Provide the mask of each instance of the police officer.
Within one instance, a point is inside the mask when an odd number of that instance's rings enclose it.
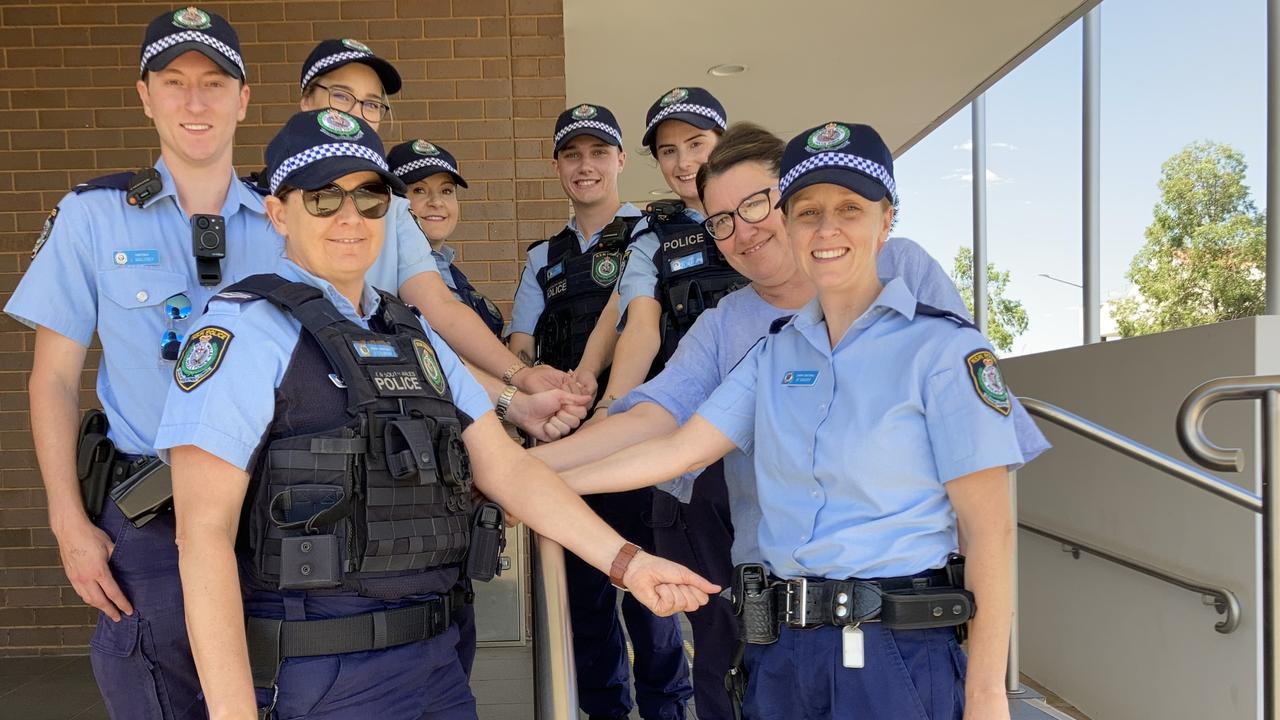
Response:
[[[485,395],[444,342],[407,306],[364,280],[379,251],[393,188],[404,190],[385,162],[381,142],[370,126],[351,115],[329,109],[295,114],[267,147],[268,216],[285,239],[286,254],[272,275],[254,275],[219,294],[191,332],[176,364],[156,446],[171,451],[182,579],[188,600],[190,635],[211,716],[223,717],[281,717],[475,718],[477,712],[456,654],[450,593],[462,569],[492,569],[498,559],[496,545],[480,556],[470,542],[502,531],[500,518],[471,517],[471,481],[496,501],[510,505],[535,529],[567,545],[661,614],[694,607],[717,588],[683,568],[644,553],[613,532],[550,473],[504,436]]]
[[[155,436],[163,404],[163,393],[193,307],[200,308],[221,286],[272,264],[281,247],[265,216],[262,196],[235,177],[232,161],[233,135],[250,99],[237,34],[224,18],[194,6],[162,14],[148,25],[140,52],[139,98],[158,135],[161,155],[154,167],[93,179],[76,187],[57,204],[38,239],[30,267],[4,310],[37,330],[30,387],[32,429],[53,528],[68,579],[82,600],[102,611],[89,646],[93,668],[109,714],[115,718],[201,718],[205,717],[186,633],[171,511],[138,517],[140,528],[129,522],[113,498],[156,467]],[[105,414],[88,421],[87,442],[78,443],[76,418],[83,365],[95,331],[102,345],[96,392]],[[201,236],[209,240],[204,258],[196,258]],[[86,447],[77,468],[77,444]]]
[[[761,508],[768,508],[758,531],[763,568],[734,578],[755,593],[735,592],[735,601],[761,621],[747,650],[746,716],[756,718],[828,718],[851,713],[879,717],[1009,717],[1003,685],[1011,609],[1010,540],[1012,533],[1006,470],[1027,460],[1018,443],[1012,398],[987,341],[961,315],[923,305],[900,278],[884,283],[876,277],[875,256],[888,235],[897,202],[891,156],[877,133],[869,126],[832,122],[801,133],[786,146],[778,190],[797,266],[815,284],[818,296],[790,319],[779,320],[684,426],[670,438],[647,442],[583,469],[586,476],[620,475],[651,482],[712,461],[737,446],[753,457]],[[968,670],[951,626],[971,616]],[[773,596],[774,613],[745,600]],[[968,557],[967,570],[950,558],[962,547]]]
[[[456,228],[461,216],[461,210],[458,200],[458,188],[468,188],[467,183],[460,173],[454,156],[442,146],[423,139],[417,139],[394,146],[388,154],[389,166],[405,185],[411,211],[431,246],[431,252],[443,281],[457,300],[472,308],[496,336],[501,337],[504,321],[500,311],[488,297],[479,292],[455,263],[456,249],[445,244]]]
[[[528,393],[566,386],[568,376],[552,367],[529,367],[498,341],[482,319],[464,310],[441,277],[429,243],[412,216],[407,199],[397,197],[393,199],[384,252],[372,268],[370,282],[376,287],[397,291],[405,301],[419,308],[434,326],[471,365],[502,381],[501,387],[508,384]],[[300,110],[332,108],[359,116],[377,131],[392,116],[388,96],[398,94],[403,82],[395,67],[357,39],[329,39],[318,43],[302,65],[300,81],[302,92]],[[596,391],[594,385],[579,389],[590,395]]]
[[[620,203],[616,179],[626,163],[621,131],[612,113],[607,108],[586,102],[561,112],[555,127],[553,166],[574,209],[573,217],[558,235],[530,246],[527,261],[516,296],[509,340],[511,348],[518,354],[607,383],[606,373],[617,337],[615,307],[609,300],[640,213],[633,205]],[[625,641],[617,615],[616,594],[605,577],[575,557],[566,558],[580,707],[592,718],[626,717],[632,706]],[[621,605],[635,655],[636,697],[644,718],[683,718],[685,700],[692,694],[677,620],[657,618],[626,596]],[[631,492],[590,498],[588,503],[620,532],[651,548],[651,534],[641,517],[652,505],[652,489],[645,488]]]
[[[677,87],[661,95],[649,108],[642,143],[656,160],[666,183],[679,200],[651,203],[635,231],[635,239],[626,252],[618,287],[619,337],[608,383],[592,420],[597,423],[605,417],[610,404],[659,371],[701,312],[712,307],[726,294],[747,282],[728,262],[703,227],[703,209],[694,178],[726,127],[726,113],[721,103],[709,92],[699,87]],[[654,493],[650,520],[657,554],[695,567],[706,576],[727,584],[732,568],[729,556],[733,535],[722,464],[716,463],[699,476],[687,504],[660,490]],[[723,682],[735,645],[731,604],[723,598],[713,598],[709,604],[688,616],[694,637],[693,684],[698,715],[707,720],[731,717],[732,710]]]

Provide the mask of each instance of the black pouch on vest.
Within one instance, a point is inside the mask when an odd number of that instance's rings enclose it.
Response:
[[[417,480],[417,484],[425,485],[434,483],[436,478],[435,450],[432,446],[427,423],[418,419],[390,421],[386,423],[384,431],[384,444],[387,469],[396,481]]]
[[[888,627],[894,629],[919,629],[956,626],[967,622],[973,615],[975,609],[974,596],[970,591],[954,589],[921,589],[908,593],[884,593],[881,600],[880,620]]]
[[[305,590],[338,587],[341,583],[340,560],[338,539],[336,535],[308,535],[299,537],[289,537],[282,540],[279,590]]]
[[[776,593],[769,585],[768,575],[763,565],[756,563],[736,565],[733,580],[733,599],[735,612],[739,620],[739,638],[750,644],[771,644],[777,641],[779,634]]]
[[[107,416],[101,410],[92,409],[85,412],[79,431],[77,449],[77,474],[81,489],[81,495],[87,515],[91,520],[95,520],[100,516],[105,499],[107,495],[111,469],[115,455],[114,443],[106,437],[108,426]]]
[[[470,544],[467,560],[466,575],[471,579],[483,582],[491,581],[498,573],[499,557],[505,546],[504,512],[497,504],[486,502],[478,507],[473,516]]]

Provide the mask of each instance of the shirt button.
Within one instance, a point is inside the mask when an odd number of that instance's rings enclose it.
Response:
[[[815,490],[811,492],[811,496],[814,498],[818,498],[819,494],[818,491]]]
[[[143,303],[147,301],[149,297],[148,292],[144,291],[140,291],[136,294],[136,298],[139,303]]]

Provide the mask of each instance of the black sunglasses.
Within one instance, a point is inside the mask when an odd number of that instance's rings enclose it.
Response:
[[[376,219],[384,217],[388,211],[391,200],[391,191],[385,183],[371,182],[347,191],[334,183],[311,191],[294,188],[286,188],[279,196],[283,197],[295,190],[301,194],[304,208],[310,214],[316,217],[329,217],[338,212],[346,198],[350,196],[357,212],[365,218]]]

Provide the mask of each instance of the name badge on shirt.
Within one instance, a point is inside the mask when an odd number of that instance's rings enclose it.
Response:
[[[376,340],[356,340],[352,342],[352,346],[357,356],[361,358],[399,359],[400,355],[394,345],[388,342]]]
[[[810,386],[814,385],[819,374],[818,370],[795,370],[785,372],[782,379],[783,386]]]
[[[152,249],[145,249],[143,250],[124,250],[116,251],[113,257],[116,265],[129,266],[155,265],[159,263],[159,255],[158,250]]]
[[[704,265],[705,263],[705,252],[699,251],[669,261],[669,268],[672,273]]]

